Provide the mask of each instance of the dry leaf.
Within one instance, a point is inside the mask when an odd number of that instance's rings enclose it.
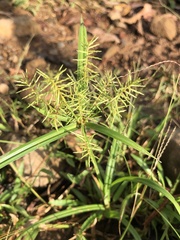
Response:
[[[145,3],[142,11],[142,16],[145,20],[149,20],[148,21],[152,19],[152,16],[153,18],[156,12],[152,7],[152,5],[147,3]]]
[[[114,34],[110,33],[108,33],[99,28],[96,28],[92,29],[88,32],[90,32],[97,37],[98,37],[99,42],[102,43],[107,42],[111,42],[120,43],[120,39]]]
[[[13,224],[15,227],[16,224],[19,220],[17,216],[15,214],[9,213],[10,216]]]
[[[114,9],[110,11],[108,15],[112,21],[113,21],[121,19],[122,16],[121,15],[120,11]]]
[[[154,15],[155,14],[155,10],[152,9],[152,5],[147,3],[145,3],[143,9],[133,16],[134,17],[128,18],[121,18],[121,21],[129,24],[133,24],[135,23],[143,17],[143,18],[147,20],[151,19]]]
[[[106,0],[103,0],[104,3],[106,7],[110,7],[111,8],[116,5],[117,5],[117,2],[110,1]]]
[[[116,20],[120,20],[123,17],[127,15],[128,15],[131,10],[131,6],[125,3],[122,3],[115,5],[111,11],[110,11],[108,15],[112,21]]]
[[[37,215],[40,217],[45,215],[46,213],[47,215],[47,211],[48,213],[51,208],[50,206],[47,206],[47,204],[43,204],[39,206],[38,206],[36,214]]]
[[[120,4],[114,6],[114,10],[119,11],[120,12],[122,17],[128,15],[129,14],[131,10],[131,6],[128,4],[124,3],[120,3]]]
[[[119,46],[115,45],[112,45],[106,52],[103,57],[103,62],[105,62],[109,60],[111,58],[117,53],[118,53],[119,50]]]
[[[142,20],[140,19],[137,24],[137,30],[139,34],[144,35],[144,32],[142,24]]]

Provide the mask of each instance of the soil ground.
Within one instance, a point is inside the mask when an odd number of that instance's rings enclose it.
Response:
[[[12,136],[16,136],[15,141],[20,141],[20,137],[24,136],[28,138],[34,134],[39,135],[47,131],[36,118],[36,114],[21,118],[21,115],[17,117],[9,114],[10,110],[6,103],[11,104],[14,99],[18,99],[21,105],[22,97],[17,92],[17,88],[15,81],[25,73],[32,78],[37,68],[44,71],[57,70],[62,64],[68,69],[74,71],[76,68],[77,48],[79,23],[82,14],[88,33],[88,39],[98,36],[98,56],[103,60],[97,60],[96,63],[101,71],[110,70],[115,71],[117,75],[125,75],[130,71],[134,72],[132,76],[139,74],[142,78],[149,78],[154,89],[158,89],[160,82],[168,82],[169,76],[173,74],[178,75],[180,68],[179,62],[180,52],[180,21],[178,15],[180,12],[180,6],[179,1],[172,1],[174,4],[174,9],[165,7],[160,1],[118,1],[98,0],[70,1],[46,0],[41,3],[37,1],[29,1],[28,5],[16,6],[14,1],[0,0],[0,103],[2,108],[5,113],[7,123],[13,129],[14,133],[9,135],[2,130],[2,139],[14,140]],[[165,102],[163,106],[159,105],[153,112],[161,117],[166,109]],[[51,233],[47,232],[39,235],[39,239],[52,239]],[[53,231],[53,239],[62,239],[62,232],[59,234]],[[163,75],[154,73],[161,68],[164,71]],[[148,105],[149,98],[147,99],[143,98],[143,104]],[[180,123],[180,118],[176,115],[176,122]],[[71,146],[72,151],[76,150],[74,145]],[[107,237],[101,239],[117,239],[115,238],[108,238],[108,232]],[[172,91],[168,87],[165,91]],[[158,98],[158,95],[153,95],[154,98]],[[71,138],[69,145],[74,141]],[[23,106],[18,106],[21,111]],[[164,1],[168,4],[171,1]],[[8,151],[4,147],[3,151]]]

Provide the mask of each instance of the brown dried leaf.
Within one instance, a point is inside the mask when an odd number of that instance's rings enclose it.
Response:
[[[19,219],[15,214],[9,213],[10,216],[13,224],[15,227],[16,225],[19,220]]]
[[[135,23],[143,17],[143,18],[147,20],[151,19],[154,15],[155,14],[155,10],[153,10],[152,5],[147,3],[145,3],[143,9],[133,16],[134,17],[128,18],[122,18],[121,21],[129,24],[133,24]]]
[[[144,32],[142,24],[142,20],[140,19],[137,24],[137,30],[139,34],[144,35]]]
[[[106,52],[103,57],[103,62],[109,61],[109,59],[111,59],[117,52],[118,54],[119,49],[120,51],[119,46],[115,45],[112,45]]]
[[[120,12],[122,17],[128,15],[129,14],[131,10],[131,6],[128,4],[124,3],[120,3],[120,4],[114,6],[114,10],[119,11]]]
[[[114,9],[110,11],[108,15],[112,21],[121,19],[122,16],[120,11]]]
[[[110,33],[108,33],[99,28],[96,28],[92,29],[88,32],[90,32],[97,37],[98,37],[99,42],[102,43],[107,42],[111,42],[120,43],[120,39],[114,34]]]
[[[115,20],[119,20],[123,17],[127,15],[128,15],[131,10],[131,6],[125,3],[122,3],[115,5],[111,11],[110,11],[108,15],[110,18],[110,19],[114,21]]]

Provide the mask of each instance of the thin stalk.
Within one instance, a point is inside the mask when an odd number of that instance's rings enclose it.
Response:
[[[119,146],[117,144],[118,141],[115,139],[113,139],[113,140],[110,152],[110,156],[109,156],[106,168],[104,184],[104,203],[107,208],[111,207],[110,206],[111,192],[111,186],[113,178],[115,168],[116,158],[117,152],[118,154]]]
[[[86,148],[88,152],[88,156],[94,167],[95,172],[98,178],[99,184],[100,182],[101,189],[102,191],[103,187],[103,184],[101,178],[101,176],[97,161],[94,155],[92,148],[91,143],[88,137],[86,132],[85,127],[83,124],[81,127],[81,132],[84,137],[85,142],[86,144]],[[86,160],[87,166],[88,167],[90,167],[90,161],[89,163],[88,159]]]
[[[80,28],[79,30],[78,47],[78,54],[77,71],[77,78],[78,80],[82,80],[84,78],[85,68],[85,64],[87,56],[87,31],[85,25],[84,27],[84,23],[82,17],[81,18]]]

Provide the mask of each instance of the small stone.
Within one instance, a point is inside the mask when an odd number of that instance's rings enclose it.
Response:
[[[53,183],[59,179],[59,175],[54,171],[53,167],[50,166],[48,166],[52,164],[48,161],[47,160],[47,156],[46,152],[42,149],[38,149],[38,150],[33,151],[26,155],[20,160],[18,160],[16,161],[16,165],[18,168],[23,161],[24,165],[24,173],[23,171],[24,176],[28,181],[29,183],[33,185],[33,187],[46,187],[50,182]]]
[[[180,129],[176,129],[171,138],[160,160],[161,160],[164,171],[165,176],[166,176],[174,183],[176,179],[180,173]],[[180,193],[180,184],[179,184],[176,190],[176,192]],[[168,138],[172,132],[172,131],[168,134]]]
[[[150,27],[151,31],[155,36],[160,37],[166,38],[171,41],[172,40],[176,37],[177,33],[176,19],[175,18],[172,14],[162,14],[164,15],[156,16],[155,16],[152,22]]]
[[[14,26],[13,21],[12,19],[0,19],[0,43],[4,43],[6,41],[10,40],[12,38],[14,30]]]
[[[9,90],[9,86],[6,84],[5,83],[1,83],[0,86],[0,93],[4,95],[8,94]]]
[[[62,160],[59,158],[50,158],[49,156],[49,152],[48,152],[42,148],[39,148],[27,154],[21,158],[14,162],[16,166],[19,170],[23,163],[23,176],[27,181],[30,184],[34,187],[47,187],[48,183],[52,183],[52,184],[60,179],[59,170],[60,172],[60,165],[62,168]],[[15,148],[19,146],[20,143],[25,143],[26,139],[25,138],[15,134],[11,134],[10,136],[9,134],[8,140],[14,143],[9,143],[6,148],[5,151],[6,152],[10,151]]]
[[[163,50],[163,46],[159,44],[159,46],[157,43],[157,46],[156,44],[152,50],[155,56],[160,57],[162,54]]]

